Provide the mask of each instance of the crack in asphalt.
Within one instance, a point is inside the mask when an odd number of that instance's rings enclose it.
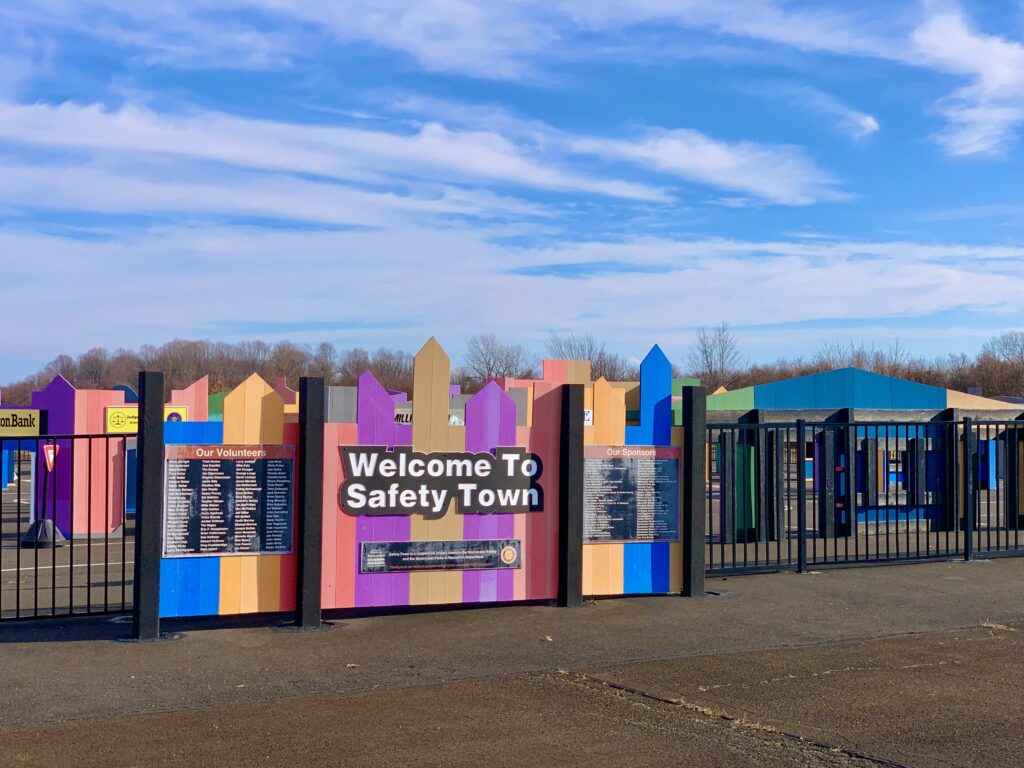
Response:
[[[612,691],[637,697],[663,705],[681,708],[727,724],[732,728],[779,736],[796,745],[810,746],[831,754],[839,754],[852,759],[864,761],[885,768],[912,768],[909,765],[884,758],[809,738],[777,728],[735,717],[722,710],[718,710],[679,698],[668,697],[649,691],[620,683],[593,675],[559,670],[556,676],[544,675],[551,679],[596,691]]]

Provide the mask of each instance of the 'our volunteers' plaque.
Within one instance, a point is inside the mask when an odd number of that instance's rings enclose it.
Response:
[[[292,552],[294,497],[294,446],[270,445],[172,445],[165,449],[164,557],[266,553],[279,554]]]

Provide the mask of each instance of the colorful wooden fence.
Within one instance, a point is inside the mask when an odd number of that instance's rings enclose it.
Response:
[[[584,440],[586,445],[631,446],[681,446],[683,429],[673,426],[672,392],[673,378],[671,363],[656,344],[642,362],[640,369],[638,424],[628,425],[624,388],[614,386],[602,378],[585,389],[585,408],[592,410],[592,425],[584,428]],[[584,543],[583,548],[583,593],[590,596],[678,592],[681,588],[682,560],[682,546],[680,542],[628,542]]]
[[[346,608],[552,600],[557,593],[558,471],[561,407],[559,382],[531,382],[527,412],[533,418],[521,418],[516,401],[494,381],[466,401],[464,425],[450,424],[450,359],[433,338],[415,355],[411,427],[395,423],[396,398],[367,373],[358,380],[356,423],[330,423],[325,426],[324,509],[322,579],[322,604],[324,608]],[[451,505],[442,517],[431,521],[417,515],[351,517],[342,510],[338,491],[345,478],[339,448],[345,445],[393,447],[407,445],[417,452],[432,453],[492,451],[503,446],[523,446],[539,457],[544,467],[540,481],[545,501],[542,510],[521,513],[459,514]],[[360,547],[367,542],[473,541],[508,538],[521,541],[522,561],[521,568],[481,571],[436,571],[424,573],[360,573]]]
[[[295,610],[296,556],[294,542],[291,554],[213,555],[162,558],[160,569],[160,617],[168,617],[270,613]],[[260,444],[265,445],[298,444],[298,424],[284,424],[284,404],[280,395],[256,374],[223,398],[223,421],[166,423],[164,430],[166,444],[227,445]],[[187,389],[181,399],[200,405],[205,399],[205,381]]]

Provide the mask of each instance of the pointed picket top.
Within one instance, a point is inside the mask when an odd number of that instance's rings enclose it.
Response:
[[[672,414],[671,407],[672,379],[672,364],[657,343],[651,349],[642,362],[640,368],[640,392],[639,425],[626,428],[627,445],[671,445]]]
[[[671,373],[671,363],[659,345],[655,344],[645,357],[641,364],[641,371],[646,366],[650,367],[657,366],[657,369],[667,368]]]
[[[281,397],[262,377],[254,373],[233,390],[225,396],[223,404],[224,444],[278,444],[282,442],[283,436],[284,403]]]
[[[426,452],[448,450],[449,411],[451,363],[449,358],[435,337],[431,337],[414,357],[413,369],[412,441],[414,450]]]
[[[492,381],[487,384],[467,401],[465,407],[466,433],[466,450],[473,452],[489,451],[496,447],[514,445],[516,436],[516,403],[502,388]]]
[[[393,448],[395,444],[395,403],[393,397],[379,382],[371,372],[366,371],[357,380],[357,431],[359,445],[381,445]]]
[[[625,441],[625,425],[626,419],[625,392],[620,388],[614,387],[602,375],[593,385],[593,420],[592,443],[596,445],[622,445]]]
[[[62,375],[57,373],[51,380],[42,390],[38,390],[39,393],[48,393],[69,392],[74,393],[77,389]]]
[[[62,376],[58,374],[43,388],[31,394],[31,407],[47,411],[48,419],[48,429],[51,434],[70,434],[75,432],[75,388]]]

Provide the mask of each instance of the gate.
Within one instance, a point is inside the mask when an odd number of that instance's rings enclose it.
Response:
[[[134,552],[135,436],[122,434],[58,435],[0,440],[2,467],[0,475],[0,620],[122,612],[131,610]]]
[[[812,423],[739,423],[707,425],[706,451],[706,568],[709,573],[731,573],[962,557],[1024,555],[1024,449],[1024,423],[1016,421],[964,421]]]

